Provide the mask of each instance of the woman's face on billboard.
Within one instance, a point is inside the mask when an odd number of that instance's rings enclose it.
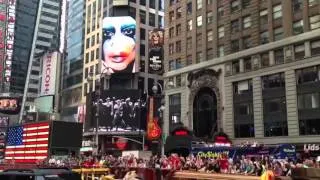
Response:
[[[135,39],[136,27],[136,23],[134,19],[130,17],[113,17],[111,18],[105,18],[103,22],[103,34],[104,40],[103,44],[104,66],[111,69],[113,71],[121,71],[126,69],[130,63],[134,61],[136,54],[135,50],[136,44]]]

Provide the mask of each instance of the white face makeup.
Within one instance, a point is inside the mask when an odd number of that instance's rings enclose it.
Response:
[[[136,30],[136,21],[131,17],[108,17],[103,20],[103,61],[102,72],[104,72],[106,68],[110,73],[120,72],[126,69],[130,64],[134,63],[135,58],[136,54],[136,36],[135,38]],[[134,71],[132,68],[132,72]]]

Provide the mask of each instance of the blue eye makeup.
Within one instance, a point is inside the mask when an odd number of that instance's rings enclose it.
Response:
[[[113,35],[114,37],[115,33],[115,28],[114,27],[110,27],[108,28],[104,28],[103,31],[103,35],[104,39],[108,40],[112,38]]]
[[[134,24],[130,24],[128,25],[122,25],[121,28],[121,33],[125,35],[126,36],[133,38],[134,38],[136,29],[136,26]]]

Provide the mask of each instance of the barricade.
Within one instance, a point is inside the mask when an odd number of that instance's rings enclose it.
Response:
[[[77,173],[81,174],[81,180],[93,180],[100,179],[101,177],[110,175],[110,169],[108,168],[82,168],[78,169],[72,169],[72,171]]]
[[[192,171],[176,171],[173,175],[171,179],[174,180],[214,180],[260,180],[260,177],[254,176],[237,175],[221,174],[204,173],[200,172]]]

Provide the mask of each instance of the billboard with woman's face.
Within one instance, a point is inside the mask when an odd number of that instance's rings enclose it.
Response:
[[[136,65],[135,61],[136,53],[136,20],[129,16],[124,16],[122,17],[107,17],[103,19],[103,28],[102,51],[102,56],[101,73],[106,73],[110,74],[115,73],[136,73]]]
[[[149,73],[156,74],[162,74],[163,72],[163,53],[164,31],[161,29],[155,29],[149,32]]]

